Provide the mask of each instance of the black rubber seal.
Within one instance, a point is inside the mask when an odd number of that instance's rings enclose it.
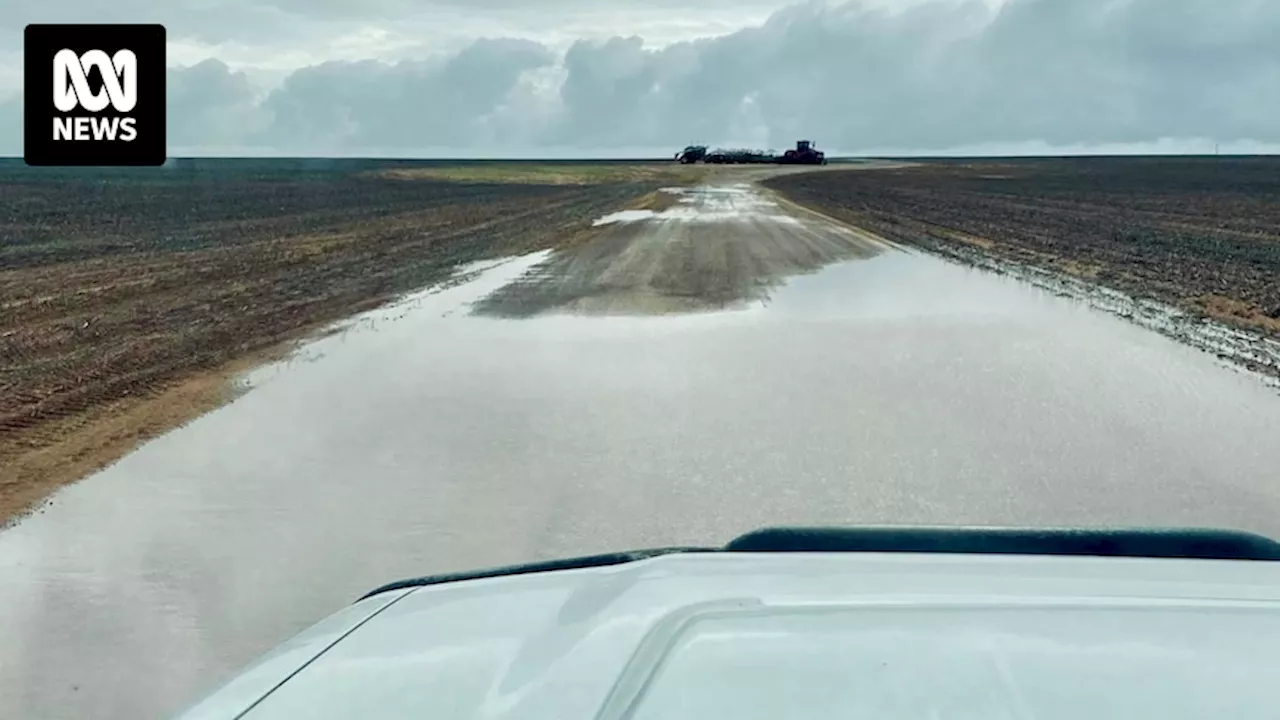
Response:
[[[879,527],[788,527],[766,528],[742,535],[722,547],[678,547],[619,552],[400,580],[368,592],[361,600],[387,591],[490,578],[617,565],[674,553],[885,553],[1076,556],[1266,561],[1280,561],[1280,543],[1260,535],[1238,531],[1190,528],[1028,528],[883,526]]]

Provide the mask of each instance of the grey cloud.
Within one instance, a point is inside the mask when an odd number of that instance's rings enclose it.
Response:
[[[1134,142],[1158,136],[1275,139],[1278,127],[1262,120],[1280,110],[1280,94],[1275,92],[1280,49],[1272,40],[1280,35],[1280,7],[1262,3],[1203,0],[1105,2],[1101,0],[1067,3],[1026,0],[1008,5],[977,41],[959,53],[950,79],[969,116],[989,108],[982,138],[970,131],[961,138],[966,141],[1039,139],[1051,142]]]
[[[234,72],[219,60],[210,59],[189,67],[169,69],[167,80],[168,144],[175,148],[227,147],[239,144],[248,136],[263,129],[267,120],[266,113],[257,101],[257,93],[244,72]]]
[[[874,11],[853,3],[837,8],[808,5],[775,15],[765,26],[708,42],[647,52],[617,42],[577,45],[569,56],[570,76],[563,91],[566,114],[556,132],[563,137],[585,129],[584,141],[608,143],[600,118],[608,115],[615,133],[667,143],[699,138],[717,142],[736,120],[753,113],[771,145],[781,146],[800,136],[817,135],[830,146],[946,147],[985,142],[1045,141],[1056,144],[1147,141],[1167,136],[1276,140],[1280,129],[1272,119],[1280,112],[1280,46],[1269,40],[1280,36],[1280,7],[1267,3],[1208,0],[1014,0],[993,14],[980,2],[925,5],[902,12]]]
[[[172,134],[190,142],[247,144],[280,152],[358,152],[363,148],[421,149],[447,147],[480,153],[495,147],[564,148],[676,147],[695,140],[715,144],[741,141],[779,148],[808,135],[829,149],[894,148],[938,149],[981,144],[1099,145],[1150,142],[1165,138],[1213,138],[1223,141],[1280,142],[1280,4],[1253,0],[1010,0],[995,11],[980,0],[952,0],[887,11],[854,1],[837,7],[814,2],[777,12],[762,26],[719,37],[654,48],[637,36],[577,42],[562,56],[533,41],[484,39],[449,57],[412,62],[334,62],[298,69],[270,94],[256,93],[245,79],[216,62],[186,69],[173,79]],[[407,0],[372,0],[372,8],[421,7]],[[304,12],[302,0],[276,0],[277,12]]]
[[[1227,141],[1246,139],[1273,142],[1280,139],[1280,45],[1280,6],[1243,0],[1013,0],[995,11],[977,0],[884,11],[855,2],[833,8],[816,2],[776,13],[764,26],[713,39],[649,49],[636,37],[577,43],[564,56],[559,111],[540,128],[535,141],[557,146],[595,147],[680,145],[695,140],[716,143],[745,139],[780,148],[803,136],[813,136],[829,148],[898,147],[941,148],[980,143],[1041,141],[1056,144],[1143,142],[1166,137],[1212,137]],[[415,106],[433,119],[415,124],[459,129],[484,112],[482,98],[497,102],[500,88],[472,97],[473,102]],[[414,143],[413,128],[384,114],[375,126],[401,143]],[[504,58],[491,58],[476,82],[494,73]],[[480,137],[455,131],[443,134],[453,142]]]
[[[297,148],[299,152],[316,147],[347,151],[363,147],[400,148],[455,146],[488,142],[494,139],[486,124],[487,117],[499,108],[524,72],[548,65],[556,60],[550,51],[535,42],[520,40],[485,39],[446,59],[389,64],[373,61],[327,63],[297,71],[266,99],[263,107],[272,117],[271,125],[260,137],[260,141],[275,147]]]

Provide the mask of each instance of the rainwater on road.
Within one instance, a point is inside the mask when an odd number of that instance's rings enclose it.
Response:
[[[0,533],[0,708],[6,717],[161,717],[179,710],[273,645],[376,586],[401,577],[629,548],[725,542],[736,534],[766,525],[880,523],[1065,525],[1136,524],[1217,526],[1280,534],[1280,396],[1253,377],[1222,367],[1213,356],[1011,279],[843,235],[798,211],[755,198],[741,216],[718,220],[720,250],[705,256],[688,207],[615,219],[614,249],[584,266],[545,253],[477,268],[469,283],[418,295],[353,321],[284,362],[254,371],[246,394],[56,495],[49,507]],[[722,310],[657,299],[700,286],[697,272],[673,286],[660,282],[671,259],[677,269],[722,259],[737,276],[715,300]],[[779,228],[802,233],[821,256],[779,256]],[[508,309],[523,297],[538,311],[473,313],[470,308]],[[568,291],[548,279],[577,273]],[[755,236],[769,236],[762,251],[749,250]]]

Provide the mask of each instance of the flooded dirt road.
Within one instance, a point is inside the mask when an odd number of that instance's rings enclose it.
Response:
[[[480,314],[527,318],[552,309],[590,314],[620,314],[686,312],[741,307],[745,302],[762,300],[790,277],[813,271],[839,261],[870,258],[888,249],[884,242],[818,217],[750,184],[738,174],[721,173],[726,182],[695,188],[668,188],[663,192],[668,199],[661,209],[626,210],[603,217],[595,223],[607,228],[590,243],[573,251],[560,252],[523,277],[486,298],[476,308]]]
[[[1280,533],[1280,395],[1252,376],[1224,368],[1212,355],[1015,280],[882,245],[745,188],[720,188],[648,214],[614,218],[593,243],[562,255],[543,253],[471,270],[466,281],[355,319],[286,362],[257,370],[239,400],[145,446],[114,466],[59,493],[48,508],[0,534],[0,705],[6,716],[48,718],[159,718],[185,705],[273,645],[389,578],[651,545],[716,544],[758,526],[789,523],[1192,524]],[[722,261],[737,274],[732,281],[699,269]]]

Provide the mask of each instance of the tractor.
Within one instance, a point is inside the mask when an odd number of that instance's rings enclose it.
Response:
[[[811,141],[805,140],[798,141],[795,149],[787,150],[779,160],[780,163],[787,164],[826,164],[825,153],[824,153],[813,148]]]

